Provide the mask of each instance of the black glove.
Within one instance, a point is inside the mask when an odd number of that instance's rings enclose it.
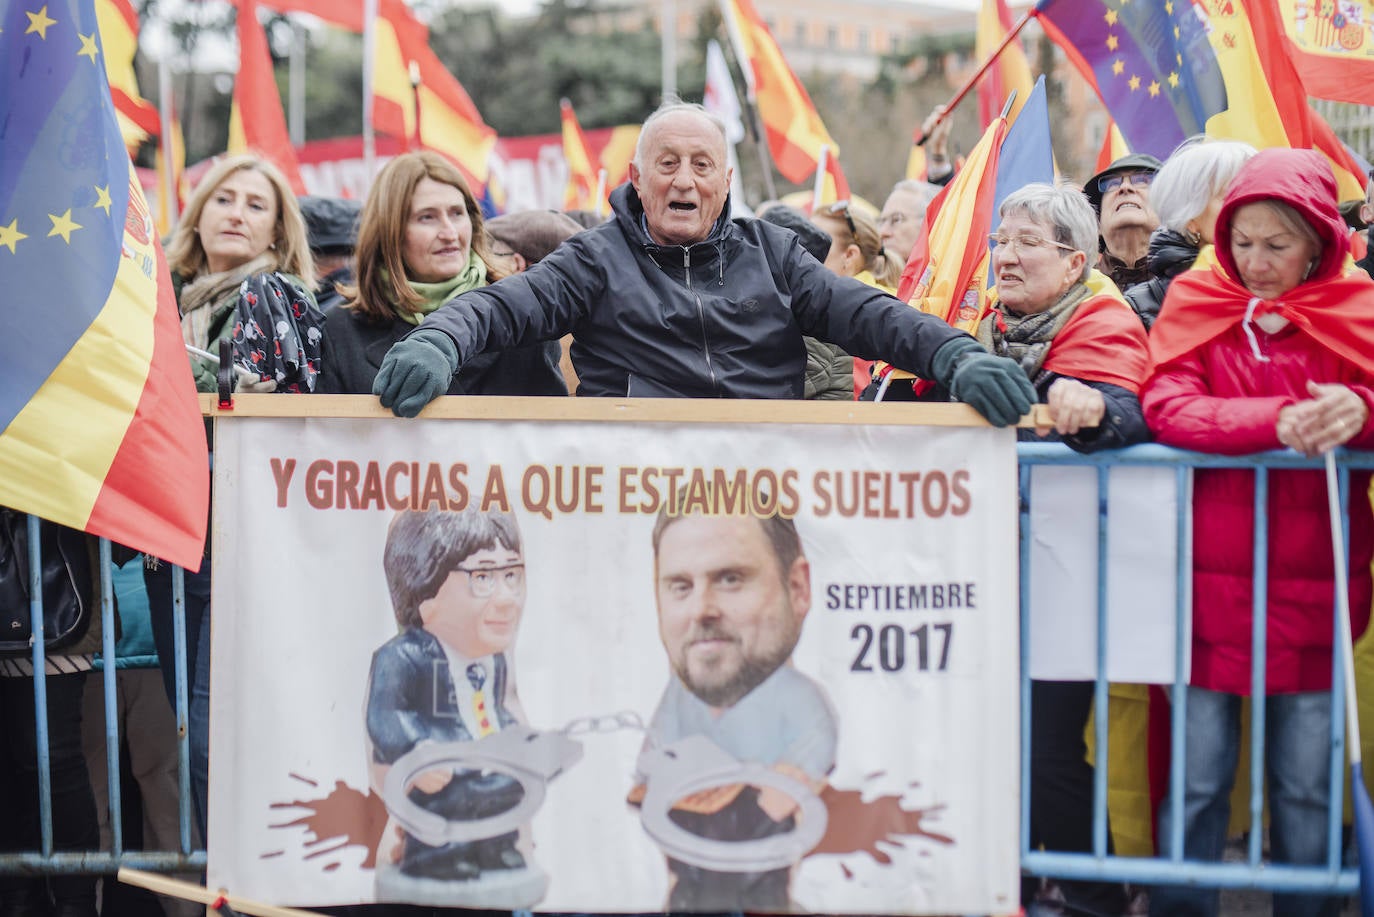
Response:
[[[990,355],[971,337],[952,339],[937,350],[932,360],[932,368],[937,380],[948,389],[954,398],[970,405],[996,427],[1012,425],[1028,412],[1037,399],[1037,394],[1019,365],[1009,359]]]
[[[457,347],[445,332],[421,329],[411,333],[391,347],[386,354],[372,387],[373,394],[380,396],[381,404],[392,409],[397,416],[414,417],[433,399],[447,391],[458,368]]]

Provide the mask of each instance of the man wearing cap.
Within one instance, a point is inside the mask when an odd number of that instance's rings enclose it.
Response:
[[[1148,279],[1147,257],[1150,235],[1159,226],[1159,220],[1149,203],[1149,186],[1161,165],[1160,160],[1147,154],[1131,154],[1114,161],[1107,169],[1090,178],[1083,189],[1099,215],[1099,247],[1101,252],[1097,268],[1112,279],[1121,290]]]
[[[298,201],[307,226],[308,240],[319,280],[315,295],[321,313],[344,300],[337,288],[338,284],[351,285],[356,283],[353,260],[357,237],[357,225],[361,204],[355,200],[315,196],[301,196]]]

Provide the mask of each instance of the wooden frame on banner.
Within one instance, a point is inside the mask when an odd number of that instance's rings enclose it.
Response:
[[[420,416],[425,418],[491,420],[750,423],[964,426],[987,426],[987,422],[973,408],[961,403],[922,403],[834,401],[709,399],[632,399],[483,396],[443,396],[426,406]],[[280,397],[276,394],[237,394],[227,409],[220,409],[216,395],[200,394],[201,413],[212,418],[229,419],[235,416],[260,417],[294,417],[367,418],[393,416],[375,397],[366,395],[310,395],[307,400]],[[1037,404],[1017,425],[1021,427],[1053,426],[1047,405]]]

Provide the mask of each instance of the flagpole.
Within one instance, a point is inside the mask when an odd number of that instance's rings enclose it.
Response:
[[[945,111],[937,117],[931,126],[931,131],[948,117],[962,100],[975,86],[1002,53],[1030,20],[1037,15],[1037,8],[1033,5],[1004,37],[1001,42],[973,75],[965,83],[945,106]],[[919,133],[913,142],[917,146],[924,145],[930,134]]]
[[[828,145],[822,144],[819,150],[817,161],[817,167],[814,182],[812,203],[810,211],[813,215],[817,213],[821,205],[824,188],[824,181],[830,149]]]
[[[606,195],[606,189],[608,178],[608,171],[605,167],[598,170],[598,179],[595,202],[595,211],[598,217],[603,215]]]
[[[305,141],[305,58],[306,54],[305,31],[302,25],[293,19],[291,23],[292,42],[289,58],[288,81],[289,119],[289,131],[291,143],[299,148]]]
[[[415,123],[414,134],[415,149],[424,149],[423,136],[421,130],[421,118],[420,89],[422,82],[420,69],[417,61],[411,60],[408,65],[408,71],[412,94],[414,109],[414,119]]]
[[[756,81],[748,55],[744,50],[742,37],[729,0],[719,0],[720,11],[735,57],[745,81],[746,89],[745,105],[749,113],[748,122],[761,163],[767,199],[776,201],[777,193],[773,177],[773,166],[767,143],[767,136],[757,104],[756,93]]]
[[[662,95],[664,101],[677,95],[676,74],[676,7],[675,0],[663,0],[661,37]]]
[[[170,51],[165,48],[158,60],[159,88],[159,114],[161,121],[161,144],[164,163],[164,187],[159,190],[163,198],[163,212],[167,218],[169,232],[179,218],[176,190],[177,175],[173,154],[173,140],[172,133],[175,121],[173,109],[173,91],[171,81],[171,72],[168,58]]]
[[[368,188],[376,174],[376,151],[374,121],[374,93],[376,38],[376,20],[378,12],[378,0],[364,0],[363,33],[363,97],[362,101],[363,121],[362,129],[363,145],[363,154]]]

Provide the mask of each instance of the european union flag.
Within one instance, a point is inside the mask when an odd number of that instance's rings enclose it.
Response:
[[[129,160],[111,106],[93,3],[76,0],[3,0],[0,39],[0,292],[0,363],[5,381],[0,388],[0,433],[9,426],[104,307],[120,264],[125,218],[129,202]]]
[[[203,554],[208,498],[206,445],[169,276],[146,203],[122,140],[106,75],[93,0],[0,0],[0,330],[0,504],[95,533],[195,570]]]
[[[1208,38],[1209,17],[1190,0],[1041,0],[1036,9],[1048,35],[1065,49],[1095,86],[1132,150],[1166,158],[1181,141],[1204,130],[1208,118],[1228,108],[1224,78]]]

